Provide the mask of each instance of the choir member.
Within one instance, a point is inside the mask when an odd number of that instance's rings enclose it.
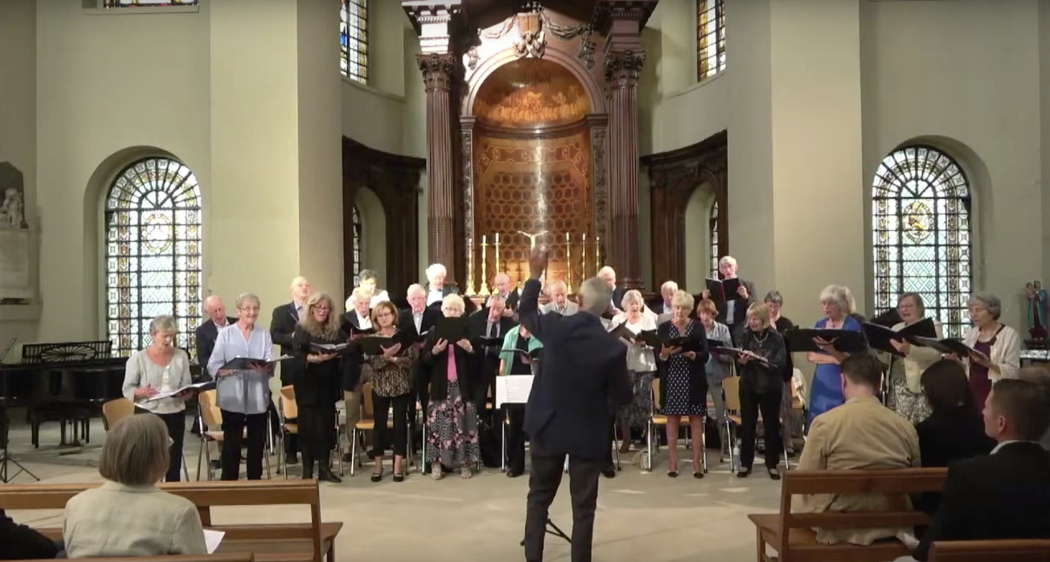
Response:
[[[801,416],[797,414],[794,405],[794,383],[793,379],[794,369],[792,354],[788,351],[785,355],[783,371],[784,388],[782,392],[781,409],[782,424],[781,428],[783,433],[785,450],[790,454],[794,454],[794,438],[802,435],[802,423]],[[769,309],[770,315],[770,325],[783,336],[797,326],[788,318],[782,315],[783,298],[780,292],[774,289],[769,291],[765,296],[763,301]]]
[[[270,325],[270,336],[273,342],[280,346],[280,354],[292,356],[295,352],[292,340],[295,328],[299,321],[308,298],[313,290],[310,283],[305,277],[297,276],[290,282],[289,290],[293,301],[277,307],[273,310]],[[289,361],[279,367],[282,386],[288,386],[301,376],[304,365],[297,361]],[[298,435],[292,434],[285,439],[285,452],[287,464],[294,464],[298,462],[297,456],[298,450]],[[286,423],[296,423],[294,419],[285,419]],[[272,417],[276,418],[275,410]]]
[[[268,380],[273,374],[272,366],[260,363],[243,370],[220,369],[234,358],[249,358],[267,361],[271,359],[273,342],[268,331],[257,323],[261,305],[259,298],[247,292],[237,298],[238,321],[220,331],[208,366],[209,372],[216,378],[218,403],[222,414],[223,441],[221,463],[223,480],[238,480],[242,438],[247,428],[247,447],[246,462],[248,479],[261,479],[262,459],[267,420],[267,409],[272,406]],[[294,348],[294,342],[289,341],[288,348]]]
[[[1017,332],[999,321],[1002,307],[1000,299],[995,295],[980,292],[972,294],[968,302],[968,312],[973,326],[964,334],[963,342],[978,352],[969,354],[965,362],[967,368],[970,386],[976,404],[984,404],[993,384],[1003,378],[1017,378],[1020,365],[1020,338]]]
[[[489,395],[495,396],[495,379],[499,367],[501,343],[484,344],[483,339],[500,340],[514,327],[515,323],[513,319],[505,314],[506,308],[504,297],[496,293],[489,297],[484,308],[470,315],[468,319],[468,335],[475,350],[477,350],[478,371],[474,381],[474,387],[469,390],[474,402],[480,410],[485,408],[486,401]]]
[[[191,384],[188,353],[174,346],[174,340],[177,329],[175,319],[167,314],[155,318],[150,322],[149,329],[151,344],[145,349],[132,353],[127,362],[122,392],[124,396],[135,404],[136,413],[148,413],[156,415],[164,422],[171,440],[169,455],[170,462],[164,479],[169,482],[176,482],[180,480],[183,440],[185,429],[185,401],[192,393],[187,391],[171,397],[149,400],[160,393],[169,393]]]
[[[617,287],[617,278],[615,270],[610,266],[606,265],[599,269],[596,276],[606,283],[612,293],[610,304],[614,313],[622,312],[619,307],[626,291],[623,287]]]
[[[549,299],[548,303],[540,306],[540,312],[544,314],[553,312],[566,316],[570,316],[579,312],[579,305],[568,298],[568,289],[564,280],[554,280],[548,285],[546,291]]]
[[[502,297],[505,303],[504,315],[509,317],[513,315],[516,309],[520,294],[518,288],[513,284],[509,275],[503,272],[499,272],[493,279],[493,294]]]
[[[686,292],[679,290],[671,300],[674,307],[672,318],[658,327],[658,335],[662,342],[675,338],[688,338],[694,350],[684,350],[682,346],[661,345],[658,351],[658,375],[661,380],[663,412],[667,417],[666,427],[669,457],[668,477],[678,477],[678,458],[677,445],[680,417],[688,415],[692,442],[692,456],[694,477],[703,478],[703,471],[700,456],[703,452],[701,442],[706,405],[707,383],[704,367],[708,359],[706,334],[702,324],[690,318],[693,310],[694,297]]]
[[[769,476],[776,481],[781,478],[777,467],[782,439],[780,432],[780,409],[783,384],[782,373],[786,352],[783,336],[769,324],[769,308],[763,303],[756,303],[749,307],[746,318],[747,326],[740,336],[739,346],[745,353],[737,357],[741,379],[739,389],[742,416],[739,477],[746,477],[751,471],[754,454],[757,418],[761,410],[765,435],[765,462]]]
[[[849,355],[836,349],[828,342],[817,342],[823,352],[809,352],[807,356],[809,361],[817,365],[811,384],[808,418],[810,425],[814,418],[844,402],[841,379],[841,362]],[[848,287],[837,285],[827,285],[820,294],[820,301],[824,317],[815,324],[816,329],[838,329],[856,331],[862,331],[860,322],[852,315],[854,308],[854,299]]]
[[[738,277],[738,261],[733,257],[728,255],[722,257],[719,261],[718,268],[720,276],[723,281],[731,279],[740,279],[735,294],[725,295],[724,301],[716,297],[716,303],[719,307],[719,321],[728,326],[734,335],[742,329],[745,322],[746,310],[754,301],[754,287],[751,282]],[[702,293],[703,298],[713,298],[709,291],[705,289]]]
[[[931,347],[914,346],[906,341],[889,340],[895,349],[904,356],[891,361],[889,406],[912,423],[917,424],[927,418],[931,413],[930,405],[923,395],[921,384],[922,372],[941,358],[941,354]],[[891,327],[896,332],[925,318],[924,301],[919,293],[909,292],[901,295],[897,302],[897,311],[902,321]],[[941,336],[940,325],[935,323],[937,338]]]
[[[426,306],[427,292],[420,284],[411,284],[406,291],[406,298],[409,304],[409,308],[401,312],[398,321],[399,329],[409,335],[412,341],[417,342],[417,354],[421,355],[422,343],[421,339],[434,327],[442,316],[440,310]],[[413,373],[413,384],[420,408],[425,411],[429,398],[428,390],[429,386],[429,368],[421,361],[417,361]],[[415,434],[415,415],[411,419],[413,426],[413,434]]]
[[[723,392],[723,381],[732,374],[731,367],[733,363],[733,356],[728,354],[711,353],[705,367],[708,391],[714,405],[721,439],[721,447],[724,453],[728,452],[729,437],[726,433],[725,420],[725,402]],[[733,343],[731,334],[727,326],[717,321],[718,309],[714,301],[710,299],[702,299],[696,307],[696,316],[704,327],[707,339],[711,341],[717,341],[721,347],[732,347]]]
[[[431,474],[435,480],[443,478],[443,467],[458,468],[463,478],[471,478],[472,468],[479,458],[478,430],[476,408],[469,393],[474,366],[475,350],[467,337],[451,342],[439,338],[436,330],[432,330],[423,345],[422,360],[430,368],[429,403],[427,409],[428,441],[428,457],[432,464]],[[454,293],[443,297],[441,311],[445,317],[458,317],[463,315],[465,306],[462,298]]]
[[[355,348],[344,355],[342,368],[343,376],[342,382],[347,432],[360,420],[361,399],[360,391],[361,381],[361,359],[359,351]],[[373,331],[373,326],[369,309],[370,298],[366,290],[359,287],[352,291],[346,302],[346,309],[341,318],[341,327],[344,338],[348,341],[353,341]]]
[[[407,434],[410,408],[413,404],[412,391],[412,376],[418,353],[418,346],[399,342],[387,347],[380,347],[381,354],[366,357],[363,367],[363,378],[371,383],[375,428],[373,432],[373,445],[371,457],[375,460],[371,480],[378,483],[382,478],[384,453],[391,441],[394,455],[393,466],[393,481],[403,482],[405,472],[404,459],[407,453]],[[398,333],[398,311],[390,301],[382,301],[372,311],[373,325],[377,328],[376,336],[392,338]],[[392,406],[394,416],[392,434],[387,422],[388,413]]]
[[[374,308],[379,302],[390,301],[389,295],[387,291],[378,289],[377,285],[378,281],[376,272],[369,269],[364,269],[358,274],[359,282],[359,287],[365,290],[370,299],[369,304],[370,309]]]
[[[207,366],[219,330],[231,323],[236,322],[236,318],[227,316],[224,304],[220,296],[210,295],[205,299],[203,307],[207,319],[195,329],[196,356],[197,364],[203,368]],[[202,373],[205,377],[208,373]]]
[[[531,334],[523,324],[508,331],[504,338],[500,354],[499,375],[534,375],[537,364],[535,359],[542,347],[542,342]],[[523,428],[525,404],[504,404],[503,409],[506,414],[508,423],[506,432],[508,464],[506,475],[512,479],[524,473],[525,453],[524,445],[525,439]]]
[[[298,427],[302,450],[302,474],[305,479],[313,479],[313,469],[316,460],[319,480],[338,483],[342,480],[331,472],[330,454],[336,443],[336,426],[335,403],[340,398],[341,384],[340,357],[338,353],[322,351],[312,346],[343,343],[339,317],[335,313],[332,299],[326,293],[314,293],[308,300],[293,337],[296,354],[296,360],[303,363],[302,374],[293,383],[298,411]]]
[[[443,264],[435,263],[428,266],[425,271],[427,279],[427,306],[438,305],[445,296],[456,292],[454,287],[450,284],[446,284],[447,270]]]
[[[674,280],[669,280],[661,284],[659,298],[654,300],[648,304],[648,308],[657,316],[656,324],[660,324],[670,319],[673,313],[673,307],[672,300],[675,294],[679,289],[678,285]]]
[[[622,340],[627,346],[626,362],[632,386],[633,397],[631,402],[620,407],[616,413],[616,417],[622,439],[621,452],[626,453],[630,448],[632,428],[644,428],[649,420],[652,409],[652,399],[651,382],[656,371],[656,363],[652,347],[640,342]],[[620,305],[623,311],[612,319],[613,328],[623,325],[634,335],[644,331],[655,331],[657,326],[653,316],[645,314],[643,310],[644,302],[641,293],[636,290],[629,290],[623,296]]]

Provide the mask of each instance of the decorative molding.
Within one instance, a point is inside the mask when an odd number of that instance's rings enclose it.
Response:
[[[621,87],[636,85],[645,62],[646,56],[644,52],[637,52],[630,50],[623,51],[611,51],[606,54],[605,65],[605,78],[610,85]]]
[[[430,54],[417,54],[417,62],[422,73],[426,92],[430,93],[436,90],[442,90],[446,91],[450,90],[452,78],[456,67],[455,57],[450,54],[442,54],[432,53]]]

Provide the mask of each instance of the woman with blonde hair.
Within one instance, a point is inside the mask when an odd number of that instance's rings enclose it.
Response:
[[[761,409],[765,436],[765,463],[769,476],[776,481],[780,479],[778,465],[782,437],[780,431],[780,415],[781,395],[783,387],[782,372],[785,363],[786,351],[783,337],[770,323],[770,311],[768,305],[760,302],[750,305],[746,313],[746,328],[740,335],[739,348],[746,352],[738,357],[740,380],[739,391],[742,423],[741,434],[739,477],[746,477],[751,471],[754,455],[757,418]]]
[[[669,463],[668,477],[678,477],[678,459],[677,444],[681,416],[688,416],[692,443],[693,474],[695,478],[703,478],[701,456],[704,452],[701,443],[703,432],[702,422],[706,413],[707,381],[705,371],[708,355],[705,329],[699,321],[689,318],[693,311],[694,298],[687,292],[679,290],[672,299],[672,319],[658,326],[658,335],[662,342],[685,337],[689,340],[689,346],[672,346],[664,344],[659,347],[657,356],[662,398],[663,412],[667,417],[666,431],[667,435]]]
[[[409,414],[412,405],[412,371],[418,356],[418,346],[398,342],[386,347],[380,347],[380,354],[365,356],[362,368],[362,379],[371,383],[375,426],[373,433],[373,447],[371,455],[376,463],[370,481],[379,482],[382,478],[384,453],[391,440],[394,455],[393,464],[393,480],[400,483],[405,478],[404,459],[407,453],[407,437]],[[372,310],[372,323],[377,328],[376,336],[392,338],[398,333],[398,311],[390,301],[380,301]],[[393,412],[392,437],[387,423],[388,413],[392,406]]]
[[[849,354],[838,350],[829,342],[817,342],[821,352],[808,352],[808,360],[817,366],[811,384],[807,426],[819,415],[843,403],[844,399],[841,378],[841,363]],[[825,317],[816,322],[815,329],[835,329],[857,331],[862,331],[860,322],[853,316],[855,302],[849,287],[837,285],[829,285],[820,292],[820,302]]]
[[[305,368],[293,383],[298,411],[298,426],[302,450],[302,476],[307,479],[312,478],[315,460],[318,466],[318,478],[323,481],[338,483],[342,480],[330,471],[330,453],[336,442],[335,405],[341,394],[341,360],[339,354],[321,352],[314,345],[337,344],[343,341],[340,329],[340,319],[333,311],[333,300],[326,293],[314,293],[309,298],[293,336],[293,345],[296,351],[296,360],[305,362]]]
[[[201,520],[194,504],[186,499],[161,490],[155,486],[165,474],[169,464],[169,437],[164,422],[156,415],[127,416],[110,428],[100,457],[99,472],[106,481],[99,487],[86,490],[72,497],[65,506],[63,537],[68,558],[131,556],[156,556],[176,554],[205,554],[206,550]]]

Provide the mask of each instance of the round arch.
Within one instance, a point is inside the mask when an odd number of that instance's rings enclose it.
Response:
[[[607,111],[602,87],[579,61],[575,55],[570,54],[548,45],[547,49],[544,53],[543,59],[558,64],[567,70],[582,86],[588,97],[592,114],[603,114]],[[522,58],[511,48],[507,48],[488,57],[473,71],[466,76],[468,90],[464,100],[462,117],[474,117],[474,107],[477,96],[482,87],[491,75],[504,65]]]

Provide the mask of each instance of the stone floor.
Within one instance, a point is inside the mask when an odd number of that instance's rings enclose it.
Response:
[[[338,560],[431,561],[515,560],[523,557],[519,543],[523,530],[527,476],[509,479],[496,469],[485,469],[468,481],[451,474],[439,482],[413,471],[402,484],[391,481],[389,460],[383,482],[370,483],[368,466],[340,484],[321,484],[323,519],[345,523],[336,545]],[[691,477],[688,463],[682,463],[682,475],[675,479],[666,477],[666,464],[661,456],[653,473],[640,472],[635,454],[626,456],[619,476],[601,481],[594,541],[594,561],[747,561],[755,559],[755,535],[747,513],[776,511],[780,487],[760,470],[745,480],[730,475],[727,464],[718,464],[717,452],[710,451],[710,472],[702,481]],[[104,436],[101,420],[92,422],[92,443],[79,449],[60,449],[57,425],[53,423],[42,428],[40,449],[31,448],[28,429],[16,420],[11,432],[11,454],[45,482],[98,482],[97,461]],[[309,520],[306,508],[228,508],[215,510],[215,522],[277,522]],[[566,478],[551,511],[551,518],[568,532],[572,524]],[[61,513],[10,512],[20,522],[40,526],[60,525]],[[546,545],[546,560],[569,560],[569,546],[561,539],[549,535]],[[196,436],[186,434],[187,462],[195,468],[199,442]],[[28,483],[32,480],[23,473],[13,480],[17,483]]]

